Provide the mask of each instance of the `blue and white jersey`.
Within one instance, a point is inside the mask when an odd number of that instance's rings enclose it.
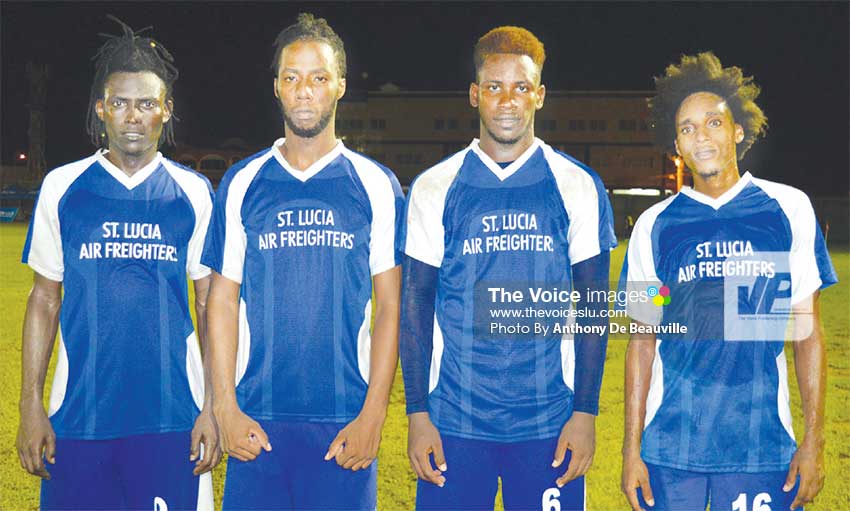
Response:
[[[58,438],[107,439],[143,434],[190,430],[203,402],[203,371],[199,347],[190,315],[186,276],[199,280],[211,272],[199,262],[212,211],[212,190],[206,178],[158,155],[154,160],[130,178],[100,153],[53,170],[44,179],[26,239],[22,261],[44,277],[63,283],[64,295],[60,314],[59,351],[50,398],[49,415]]]
[[[786,470],[796,447],[791,421],[784,342],[791,307],[801,307],[814,292],[838,281],[808,197],[795,188],[751,177],[747,172],[731,189],[715,199],[688,188],[648,209],[638,219],[631,238],[621,279],[634,293],[649,286],[669,288],[669,305],[630,304],[627,311],[633,319],[668,330],[656,330],[656,350],[647,402],[641,454],[648,463],[684,470],[708,472],[758,472]]]
[[[408,256],[438,269],[427,407],[432,421],[443,434],[472,439],[512,442],[556,437],[573,410],[575,355],[573,339],[552,334],[520,338],[487,329],[486,318],[476,313],[476,299],[479,312],[488,286],[506,286],[523,290],[528,301],[528,287],[540,286],[570,289],[571,266],[599,255],[616,245],[609,200],[598,176],[590,169],[537,139],[517,160],[503,168],[482,151],[476,138],[469,146],[421,174],[411,188],[407,209],[405,252]]]
[[[236,380],[237,401],[244,412],[254,418],[268,420],[328,422],[350,422],[361,410],[369,380],[372,277],[400,265],[399,228],[404,201],[400,185],[390,170],[338,143],[333,150],[303,171],[295,170],[281,155],[280,148],[285,139],[278,139],[272,147],[236,164],[227,172],[217,193],[213,219],[202,261],[226,278],[241,284]]]

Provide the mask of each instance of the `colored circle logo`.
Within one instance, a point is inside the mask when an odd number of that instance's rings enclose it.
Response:
[[[647,293],[649,297],[655,297],[659,294],[659,290],[658,287],[654,286],[649,286],[647,289]]]
[[[669,287],[665,285],[658,290],[659,295],[669,298],[670,292]]]
[[[664,303],[665,297],[659,296],[661,295],[655,295],[653,299],[653,304],[657,306],[661,306],[665,304]]]

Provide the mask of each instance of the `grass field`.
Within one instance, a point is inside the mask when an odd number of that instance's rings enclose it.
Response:
[[[39,481],[20,468],[14,444],[18,421],[17,405],[20,386],[20,333],[26,298],[31,282],[31,272],[19,263],[26,228],[21,224],[1,224],[0,229],[0,393],[0,510],[37,509]],[[850,253],[845,249],[830,251],[842,283],[822,293],[822,315],[828,342],[828,386],[826,410],[827,468],[826,486],[814,505],[807,508],[812,511],[850,510],[850,487],[845,483],[850,470],[850,338],[848,311],[850,296]],[[588,476],[588,510],[619,510],[628,507],[619,490],[623,417],[623,372],[626,342],[613,340],[609,346],[601,397],[600,415],[597,421],[597,451],[594,465]],[[415,478],[406,459],[406,418],[404,412],[404,395],[399,372],[394,385],[379,458],[379,510],[412,510],[415,494]],[[793,370],[789,370],[797,439],[803,436],[799,397]],[[225,462],[213,472],[218,510],[224,480]],[[613,254],[612,275],[618,275],[623,246]],[[793,351],[788,347],[789,366],[793,363]],[[450,465],[452,453],[447,453]]]

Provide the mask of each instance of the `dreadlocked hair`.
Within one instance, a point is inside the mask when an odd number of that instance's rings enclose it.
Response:
[[[87,115],[87,132],[96,147],[108,148],[108,142],[103,121],[96,114],[96,103],[104,97],[105,84],[110,75],[120,72],[152,72],[162,80],[166,87],[166,101],[172,101],[173,84],[178,78],[178,70],[174,65],[174,58],[164,46],[153,38],[139,35],[152,27],[148,27],[135,31],[115,16],[107,15],[109,19],[119,24],[124,32],[120,35],[99,33],[107,39],[92,59],[95,63],[95,74],[90,92],[90,97]],[[173,121],[178,119],[172,114],[171,122],[166,123],[163,128],[163,138],[165,143],[174,145],[174,136]]]
[[[656,95],[648,101],[650,122],[658,145],[671,153],[675,152],[674,142],[677,134],[675,122],[676,115],[681,104],[687,97],[698,92],[710,92],[722,98],[731,112],[735,122],[743,127],[745,138],[735,147],[739,161],[758,138],[765,134],[767,127],[767,118],[762,110],[754,101],[760,93],[760,87],[753,82],[753,77],[745,77],[741,69],[734,66],[724,68],[718,58],[710,51],[691,56],[683,55],[679,64],[672,64],[667,67],[664,75],[654,78]]]
[[[280,56],[285,47],[297,41],[317,41],[327,43],[332,50],[336,61],[337,69],[340,78],[345,78],[347,70],[346,55],[344,45],[341,39],[324,18],[316,18],[312,13],[300,13],[297,17],[296,22],[284,28],[278,35],[273,43],[274,53],[270,68],[274,75],[278,75]]]

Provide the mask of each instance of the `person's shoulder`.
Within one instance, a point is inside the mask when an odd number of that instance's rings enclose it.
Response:
[[[385,176],[389,178],[395,178],[395,174],[390,168],[378,161],[368,156],[343,146],[341,153],[358,171],[376,174]]]
[[[211,191],[212,187],[210,181],[206,176],[199,172],[167,158],[163,158],[162,163],[171,174],[195,186]]]
[[[218,188],[221,189],[228,189],[230,184],[240,176],[248,174],[253,174],[270,159],[273,158],[273,153],[274,147],[266,148],[251,155],[233,164],[225,173]]]
[[[588,177],[595,183],[601,183],[602,180],[598,173],[588,165],[582,162],[576,158],[562,151],[552,147],[545,143],[540,144],[544,155],[552,168],[553,172],[577,173],[580,176],[584,175]]]
[[[764,179],[753,177],[751,181],[753,185],[759,188],[769,196],[782,202],[797,203],[805,204],[810,202],[808,195],[801,190],[790,185]]]
[[[97,162],[96,154],[84,158],[64,164],[47,172],[44,179],[44,183],[66,180],[71,177],[76,177]]]
[[[449,156],[420,173],[413,181],[411,185],[411,196],[415,191],[419,194],[447,190],[462,166],[471,148],[467,147]]]

